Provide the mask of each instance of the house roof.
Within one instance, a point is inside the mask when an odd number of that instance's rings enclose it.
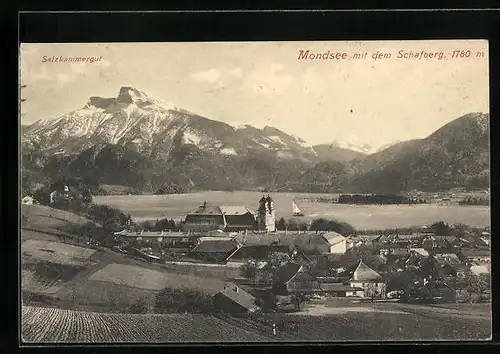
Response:
[[[439,264],[442,265],[452,265],[461,264],[460,260],[456,254],[452,253],[445,253],[441,254],[435,254],[434,257]]]
[[[249,213],[253,215],[256,215],[256,213],[250,209],[244,206],[221,206],[219,207],[222,213],[227,216],[232,216],[243,215]]]
[[[491,267],[488,265],[484,265],[475,265],[471,266],[470,271],[475,274],[477,275],[482,274],[489,274],[491,270]]]
[[[292,262],[288,262],[288,263],[284,265],[278,269],[273,280],[273,282],[283,284],[288,282],[298,273],[303,270],[303,266],[299,264]]]
[[[461,253],[464,257],[489,257],[491,256],[491,252],[488,250],[481,250],[467,249],[463,249],[462,248]]]
[[[423,248],[411,248],[410,251],[418,254],[424,257],[428,257],[429,256],[429,252]]]
[[[363,289],[359,287],[353,287],[346,285],[342,283],[320,283],[320,289],[323,291],[362,291]]]
[[[324,245],[329,246],[328,240],[323,237],[323,233],[310,233],[289,232],[285,233],[268,233],[262,234],[254,233],[256,234],[249,233],[246,235],[237,235],[236,239],[244,244],[260,245],[269,245],[273,243],[277,243],[285,245],[312,246]]]
[[[380,278],[380,274],[375,271],[369,267],[362,261],[360,261],[355,271],[354,272],[353,280],[358,281],[365,281],[376,280]]]
[[[197,208],[188,214],[189,215],[223,215],[223,213],[221,209],[222,208],[218,206],[202,205]]]
[[[460,263],[458,264],[456,264],[452,265],[453,269],[456,271],[468,271],[469,269],[469,268],[466,264]]]
[[[259,308],[255,303],[256,298],[236,285],[228,285],[227,287],[218,293],[219,294],[231,300],[235,303],[248,310],[255,310]],[[234,289],[237,288],[237,291]]]
[[[322,235],[322,237],[331,245],[335,245],[340,243],[346,240],[346,238],[340,234],[336,232],[327,232]]]
[[[244,245],[231,255],[229,259],[233,260],[236,259],[244,259],[267,260],[270,252],[282,252],[286,253],[290,252],[290,247],[287,245]]]
[[[117,232],[113,235],[127,237],[138,237],[149,238],[153,237],[174,238],[187,237],[191,237],[193,236],[186,234],[188,233],[176,232],[154,232],[148,231],[140,232],[134,232],[126,231],[124,232]]]
[[[203,241],[192,250],[192,252],[199,252],[220,253],[226,253],[235,251],[239,247],[239,243],[233,240],[210,240],[208,241]]]

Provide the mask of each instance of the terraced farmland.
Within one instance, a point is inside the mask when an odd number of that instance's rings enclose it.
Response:
[[[64,309],[23,306],[22,311],[22,340],[27,343],[64,343],[71,342],[75,343],[138,342],[246,342],[267,342],[275,340],[249,329],[239,328],[213,316],[207,315],[174,314],[170,315],[158,314],[141,315],[100,313],[68,310]]]

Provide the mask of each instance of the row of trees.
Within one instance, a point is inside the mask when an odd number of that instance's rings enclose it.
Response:
[[[418,204],[427,203],[426,199],[411,199],[405,196],[385,194],[371,194],[373,195],[357,194],[352,195],[350,194],[339,195],[338,202],[340,204],[373,204],[377,205],[394,204]]]
[[[309,223],[292,218],[287,220],[282,217],[276,223],[276,229],[282,231],[334,231],[339,233],[343,235],[349,235],[355,233],[356,231],[354,227],[348,223],[335,221],[322,218],[316,219]]]
[[[137,231],[141,230],[148,231],[154,231],[154,232],[167,230],[174,231],[180,231],[181,227],[181,223],[176,223],[173,219],[169,219],[165,218],[166,219],[158,219],[155,221],[146,221],[139,223],[132,228],[133,231]]]
[[[480,198],[472,197],[468,197],[458,202],[460,206],[461,205],[486,205],[486,206],[490,205],[490,201],[489,198]]]

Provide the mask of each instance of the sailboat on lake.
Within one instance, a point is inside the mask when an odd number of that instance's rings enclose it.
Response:
[[[296,203],[294,198],[292,202],[292,206],[293,216],[304,216],[303,212],[300,209]]]

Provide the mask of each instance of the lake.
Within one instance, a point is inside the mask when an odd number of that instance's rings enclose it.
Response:
[[[291,217],[292,211],[292,201],[294,197],[305,216],[298,219],[310,220],[322,217],[339,221],[347,222],[359,230],[420,226],[441,220],[450,224],[462,223],[472,226],[482,227],[490,225],[490,206],[443,206],[435,204],[407,205],[353,205],[322,203],[313,202],[307,199],[323,197],[335,197],[335,194],[285,193],[272,193],[277,217]],[[210,205],[244,205],[256,212],[258,203],[263,194],[258,192],[238,191],[233,192],[217,191],[205,191],[186,194],[158,195],[93,196],[94,202],[98,204],[105,204],[115,207],[132,216],[134,220],[139,221],[169,218],[176,220],[183,219],[185,215],[195,209],[205,201]]]

